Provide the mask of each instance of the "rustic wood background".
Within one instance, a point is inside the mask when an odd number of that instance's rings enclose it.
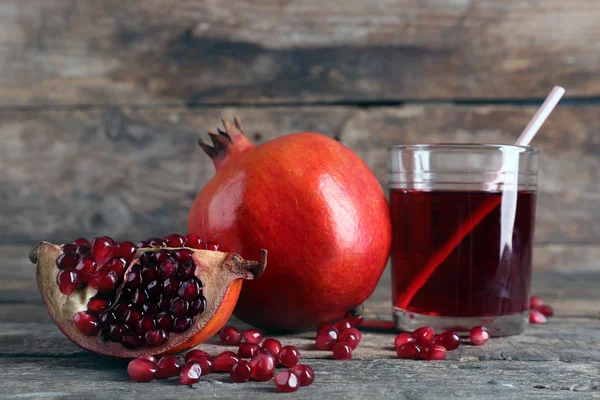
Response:
[[[553,302],[558,315],[549,326],[530,326],[524,335],[494,341],[482,348],[463,346],[446,363],[397,363],[389,346],[394,334],[365,333],[367,339],[344,369],[309,347],[310,336],[281,338],[286,343],[299,343],[321,378],[305,391],[315,398],[363,398],[368,395],[411,398],[440,396],[490,398],[572,398],[577,391],[598,392],[599,335],[597,314],[600,304],[597,285],[600,275],[600,5],[599,0],[334,0],[330,1],[234,0],[0,0],[0,258],[0,350],[0,398],[63,398],[75,393],[87,398],[135,397],[140,393],[156,397],[191,396],[188,388],[171,385],[132,385],[124,375],[124,365],[93,357],[73,346],[55,328],[42,305],[26,254],[40,239],[63,243],[80,236],[109,234],[118,239],[136,239],[186,230],[187,213],[197,192],[213,174],[212,164],[196,145],[199,135],[236,115],[242,118],[248,136],[257,144],[294,131],[319,131],[340,141],[363,157],[385,188],[385,148],[393,144],[423,142],[513,142],[553,85],[565,86],[568,95],[543,128],[535,142],[542,150],[536,237],[534,292]],[[252,393],[213,376],[199,386],[205,395],[245,398],[249,392],[265,398],[276,395],[258,384],[248,384]],[[370,315],[389,320],[390,285],[387,273],[366,308]]]

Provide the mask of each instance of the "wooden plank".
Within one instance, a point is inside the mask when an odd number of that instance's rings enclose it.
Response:
[[[534,107],[490,106],[457,106],[437,105],[363,109],[355,107],[281,107],[202,109],[172,108],[116,108],[58,111],[0,111],[0,132],[4,141],[0,151],[0,181],[3,205],[0,211],[0,243],[36,243],[43,239],[61,243],[82,236],[109,235],[137,240],[151,236],[186,230],[188,211],[197,192],[213,175],[215,169],[196,144],[197,138],[208,128],[215,129],[220,117],[241,116],[250,139],[260,143],[293,131],[318,131],[340,140],[358,154],[375,173],[383,187],[387,187],[386,148],[394,144],[422,142],[488,142],[511,143],[534,112]],[[600,238],[600,145],[600,106],[561,107],[551,117],[536,142],[542,149],[536,239],[539,244],[600,244]]]
[[[281,3],[277,0],[200,2],[192,0],[154,1],[131,1],[105,0],[90,2],[66,0],[5,0],[0,5],[0,105],[208,103],[307,102],[341,101],[360,102],[424,99],[520,98],[543,97],[553,84],[563,84],[571,96],[596,96],[600,93],[598,40],[600,36],[600,5],[596,0],[494,1],[390,0],[383,2],[346,1],[342,3],[304,2]]]

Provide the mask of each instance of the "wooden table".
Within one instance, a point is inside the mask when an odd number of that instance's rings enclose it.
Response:
[[[314,384],[287,397],[322,398],[459,398],[498,399],[581,398],[582,391],[589,396],[600,396],[600,297],[598,293],[599,272],[542,272],[535,275],[533,292],[541,296],[554,306],[557,315],[546,325],[531,326],[520,336],[492,339],[483,347],[464,345],[450,353],[447,360],[437,362],[397,360],[393,348],[394,332],[364,331],[363,339],[351,361],[336,361],[331,358],[330,353],[314,350],[314,333],[275,337],[285,344],[296,344],[302,352],[302,361],[314,367],[316,378]],[[191,388],[180,384],[175,380],[159,381],[143,384],[132,382],[126,373],[126,361],[103,358],[81,350],[62,335],[49,318],[35,286],[34,267],[27,260],[27,246],[3,247],[7,260],[0,267],[0,275],[4,277],[0,285],[0,393],[1,399],[44,398],[126,399],[145,398],[280,398],[272,382],[236,384],[232,382],[227,374],[210,374]],[[390,279],[386,270],[376,291],[365,305],[368,318],[390,320]],[[198,347],[215,354],[229,348],[212,341]],[[245,327],[240,321],[231,320],[234,325]]]

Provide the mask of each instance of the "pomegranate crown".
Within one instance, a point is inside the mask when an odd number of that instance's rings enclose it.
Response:
[[[208,130],[208,134],[212,142],[213,146],[209,145],[199,138],[198,143],[203,150],[213,161],[217,170],[226,163],[228,159],[245,152],[252,148],[253,146],[243,133],[241,122],[239,118],[234,117],[233,124],[226,120],[221,120],[225,129],[217,128],[217,134]]]

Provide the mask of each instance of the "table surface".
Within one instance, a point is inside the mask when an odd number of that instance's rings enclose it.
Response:
[[[313,349],[314,333],[275,337],[285,344],[296,344],[302,352],[302,361],[314,367],[316,378],[314,384],[288,396],[307,398],[479,398],[569,398],[585,396],[600,397],[600,297],[598,293],[599,272],[575,270],[571,272],[541,272],[534,275],[533,293],[541,296],[554,307],[556,314],[546,325],[531,326],[521,335],[490,340],[484,347],[465,345],[450,353],[446,361],[433,362],[397,360],[392,346],[395,333],[365,330],[362,342],[350,361],[334,361],[328,353]],[[3,246],[1,250],[6,261],[0,267],[0,384],[1,399],[39,398],[133,399],[140,398],[272,398],[280,396],[272,382],[233,383],[226,374],[210,374],[192,387],[179,385],[175,380],[159,381],[143,384],[133,383],[126,374],[126,362],[97,356],[80,349],[63,336],[49,318],[35,286],[34,266],[27,261],[28,248],[24,246]],[[390,280],[386,270],[376,291],[365,305],[367,318],[390,321]],[[213,341],[198,347],[214,354],[229,348]],[[233,324],[243,327],[242,322],[231,320]]]

